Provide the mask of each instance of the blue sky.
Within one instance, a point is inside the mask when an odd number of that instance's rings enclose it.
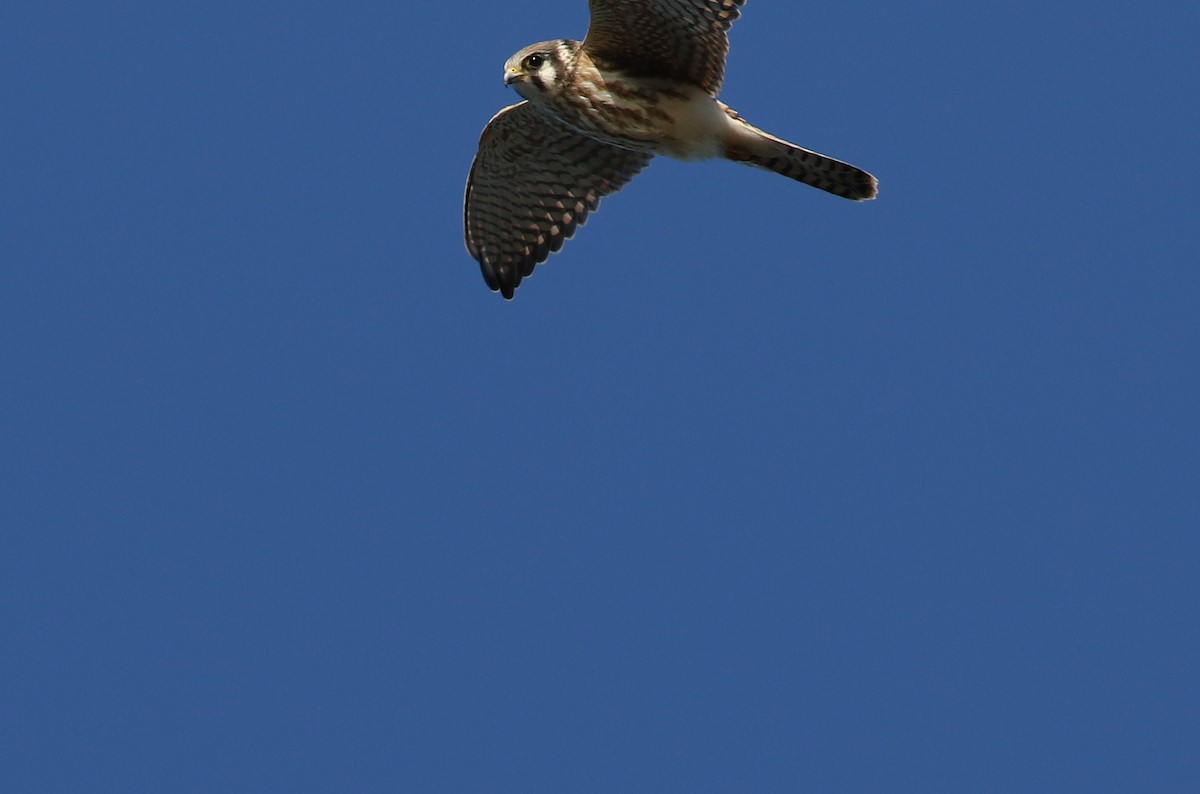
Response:
[[[724,99],[761,128],[869,169],[881,179],[880,200],[859,206],[744,166],[655,161],[507,302],[488,291],[460,241],[462,187],[482,125],[514,96],[500,81],[504,59],[533,40],[583,35],[586,3],[69,2],[0,10],[0,384],[0,770],[6,791],[1194,791],[1200,780],[1200,585],[1200,392],[1196,199],[1200,12],[1194,3],[822,3],[751,0],[736,26]]]

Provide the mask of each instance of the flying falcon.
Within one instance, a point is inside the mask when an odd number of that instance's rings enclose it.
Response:
[[[620,189],[658,154],[684,160],[723,158],[764,168],[856,202],[876,197],[877,179],[858,168],[802,148],[753,127],[716,97],[722,84],[728,47],[727,32],[746,0],[589,0],[591,22],[584,41],[554,40],[525,47],[505,63],[504,79],[525,101],[502,109],[486,126],[467,181],[464,214],[466,248],[479,263],[488,286],[510,300],[521,280],[562,245],[598,206],[601,198]]]

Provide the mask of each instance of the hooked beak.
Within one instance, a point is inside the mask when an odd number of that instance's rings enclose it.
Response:
[[[506,67],[504,75],[504,83],[506,87],[510,86],[520,78],[521,74],[520,70],[512,67]]]

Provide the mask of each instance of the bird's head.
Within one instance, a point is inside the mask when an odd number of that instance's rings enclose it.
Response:
[[[543,42],[526,47],[515,54],[506,63],[504,69],[504,81],[506,86],[512,86],[524,99],[535,100],[539,96],[554,92],[560,81],[560,77],[574,56],[577,43],[563,40]]]

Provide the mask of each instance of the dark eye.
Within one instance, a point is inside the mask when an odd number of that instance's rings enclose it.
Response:
[[[525,68],[531,71],[536,71],[545,63],[545,57],[539,54],[534,54],[527,57],[524,62]]]

